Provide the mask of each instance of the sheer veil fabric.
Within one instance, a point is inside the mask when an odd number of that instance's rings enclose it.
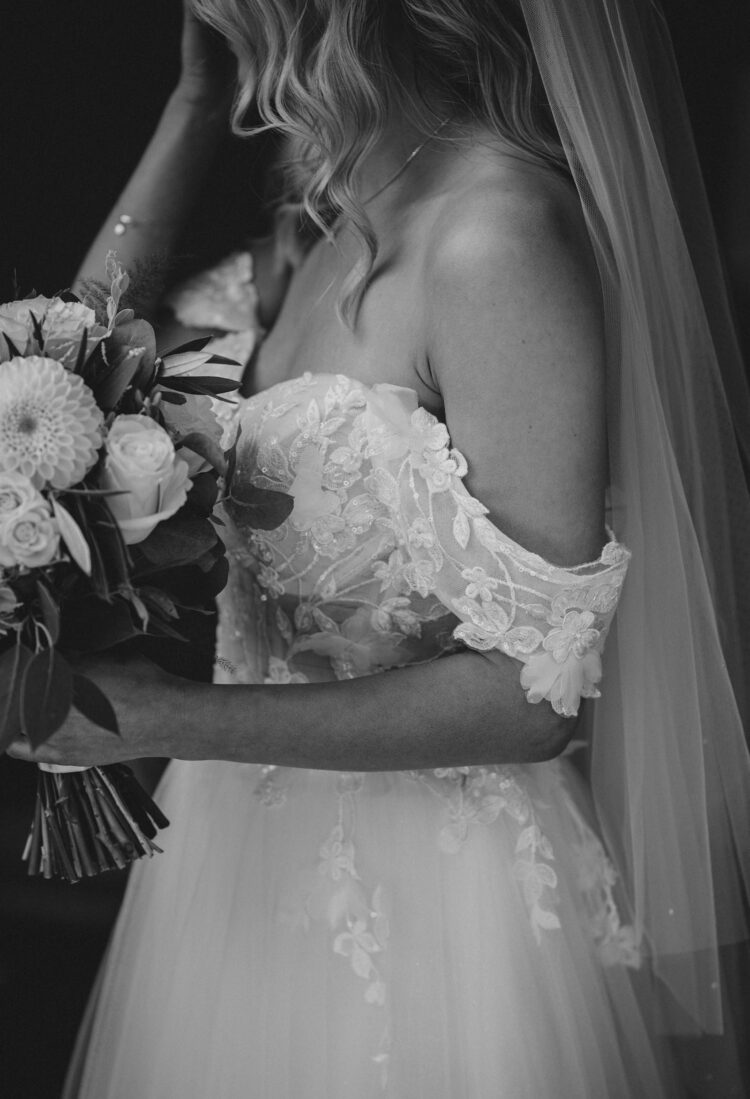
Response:
[[[543,81],[583,205],[600,270],[608,332],[611,524],[634,556],[605,659],[606,690],[588,717],[589,773],[602,828],[620,863],[638,934],[665,996],[662,1023],[667,1030],[720,1032],[722,1025],[717,946],[747,938],[747,900],[750,877],[750,763],[742,726],[747,713],[743,679],[747,657],[750,503],[743,468],[750,440],[750,403],[677,74],[663,18],[651,0],[521,0]]]

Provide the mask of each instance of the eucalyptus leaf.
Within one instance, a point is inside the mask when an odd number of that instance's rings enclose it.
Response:
[[[140,552],[153,564],[165,569],[196,562],[216,545],[217,535],[211,524],[205,519],[178,514],[170,519],[161,522],[145,540],[139,544]]]
[[[178,445],[186,448],[203,457],[216,470],[221,474],[225,474],[227,465],[223,450],[215,440],[200,432],[192,432],[181,438]]]
[[[20,697],[23,674],[33,655],[31,651],[18,641],[13,647],[0,655],[0,751],[4,751],[14,739],[22,733],[20,713]]]
[[[274,530],[283,523],[292,511],[294,506],[294,498],[288,494],[251,485],[234,486],[228,498],[232,505],[242,508],[242,525],[257,529],[266,530]]]
[[[27,664],[24,671],[21,689],[21,722],[23,730],[33,748],[37,748],[50,738],[66,719],[72,703],[73,687],[73,673],[67,662],[53,646],[35,654]]]
[[[156,360],[156,339],[153,327],[149,322],[143,319],[130,319],[131,309],[126,320],[116,322],[107,339],[107,354],[109,362],[115,365],[127,358],[131,351],[135,349],[142,350],[144,357],[150,364]]]
[[[115,363],[109,362],[88,381],[98,404],[104,412],[109,412],[114,410],[123,395],[132,382],[141,364],[141,356],[135,355],[129,359],[121,360]]]
[[[81,713],[95,724],[116,735],[120,735],[116,713],[109,700],[97,685],[90,678],[74,672],[73,677],[73,685],[72,704]]]
[[[196,475],[193,479],[192,486],[188,495],[188,503],[191,509],[214,522],[215,518],[213,511],[217,500],[219,488],[217,476],[213,470],[208,470]]]

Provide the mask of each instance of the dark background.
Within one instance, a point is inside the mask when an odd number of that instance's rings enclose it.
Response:
[[[146,143],[177,76],[180,6],[177,0],[17,0],[0,2],[0,302],[35,290],[50,294],[66,286]],[[36,783],[35,768],[5,759],[0,760],[0,1089],[5,1099],[57,1099],[78,1021],[121,896],[123,876],[114,874],[72,887],[25,877],[20,859]],[[750,351],[750,5],[747,0],[667,0],[666,4],[717,231],[729,273],[743,344]],[[257,233],[262,226],[258,184],[266,149],[263,143],[227,142],[185,249],[196,260],[229,251],[245,233]]]

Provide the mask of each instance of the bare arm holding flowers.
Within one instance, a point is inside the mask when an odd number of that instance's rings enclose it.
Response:
[[[499,222],[493,245],[476,249],[476,237],[459,225],[427,276],[432,302],[426,328],[444,350],[438,366],[454,440],[477,470],[484,501],[507,529],[521,531],[526,546],[558,561],[590,561],[602,546],[603,417],[598,293],[582,249],[561,226],[567,215],[533,202],[510,212],[495,211]],[[299,684],[286,687],[188,683],[141,664],[120,668],[104,661],[89,669],[121,714],[121,741],[75,717],[39,751],[40,760],[94,762],[151,756],[225,760],[331,770],[382,771],[548,759],[563,750],[576,721],[546,705],[529,705],[520,684],[518,662],[493,648],[490,652],[458,652],[441,659],[347,681]],[[510,402],[523,426],[500,455],[498,424],[504,403]],[[500,461],[516,493],[512,499],[488,472]],[[463,370],[484,394],[483,404],[473,399]],[[512,358],[498,362],[497,347],[513,347]],[[521,232],[505,232],[522,214]],[[560,347],[568,349],[561,369]]]

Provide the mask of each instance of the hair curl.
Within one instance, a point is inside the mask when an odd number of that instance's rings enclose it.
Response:
[[[453,120],[481,122],[511,146],[564,171],[566,161],[548,107],[518,0],[191,0],[195,13],[230,41],[244,64],[245,77],[240,84],[233,114],[233,131],[245,137],[269,128],[287,135],[289,154],[285,161],[286,201],[298,203],[317,231],[329,235],[337,218],[347,218],[361,238],[364,252],[343,287],[339,309],[347,322],[353,323],[378,251],[377,239],[353,183],[356,171],[381,136],[389,110],[397,105],[427,135],[442,121],[434,104],[448,105]],[[254,102],[262,124],[246,126],[245,118]],[[406,87],[402,73],[413,73],[413,86]]]

